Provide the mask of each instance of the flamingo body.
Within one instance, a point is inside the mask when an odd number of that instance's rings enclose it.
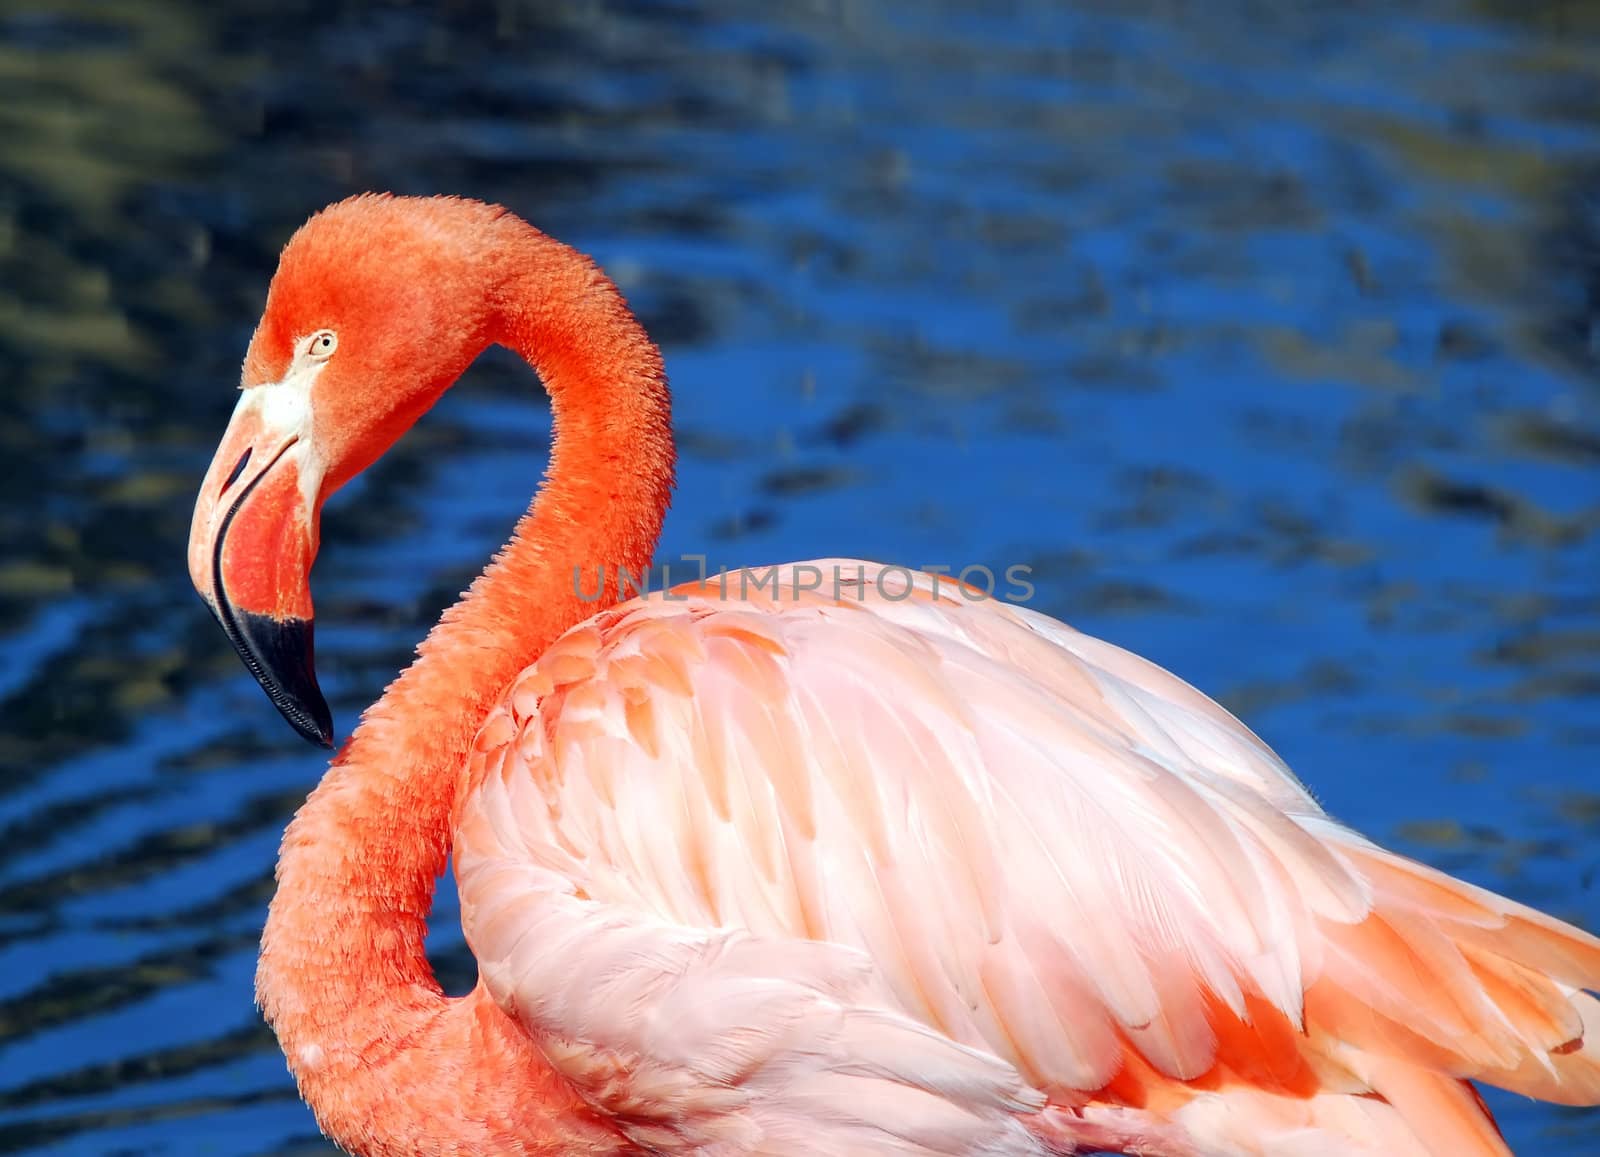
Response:
[[[1600,969],[1600,946],[1553,921],[1384,852],[1328,818],[1272,751],[1219,706],[1160,668],[1027,609],[972,597],[951,581],[843,559],[741,574],[622,605],[570,631],[518,677],[479,732],[458,806],[454,845],[465,929],[488,989],[592,1102],[640,1119],[628,1131],[653,1151],[691,1153],[743,1138],[764,1153],[1031,1154],[1079,1125],[1062,1112],[1018,1129],[1046,1100],[1124,1145],[1170,1138],[1193,1153],[1333,1152],[1316,1116],[1354,1116],[1362,1129],[1338,1135],[1340,1153],[1499,1152],[1495,1131],[1453,1076],[1487,1076],[1544,1095],[1600,1091],[1592,1052],[1568,1051],[1596,1007],[1569,987]],[[1373,1090],[1404,1099],[1412,1087],[1433,1108],[1427,1121],[1345,1104]],[[1554,982],[1527,972],[1516,951],[1569,956]],[[1153,1097],[1172,1111],[1131,1124],[1126,1102]],[[1548,1070],[1511,1071],[1528,1051],[1553,1056]],[[814,573],[842,577],[837,590],[802,590]],[[1547,1015],[1525,1017],[1529,981]]]
[[[1469,1080],[1571,1105],[1600,1103],[1600,942],[1579,929],[1381,849],[1328,817],[1278,758],[1236,718],[1170,673],[1056,621],[934,576],[841,559],[749,572],[625,602],[615,582],[586,603],[574,575],[641,573],[659,536],[673,477],[669,400],[658,352],[594,264],[496,207],[450,199],[363,197],[328,208],[289,241],[245,363],[244,390],[197,503],[189,555],[194,583],[276,705],[308,739],[331,743],[334,725],[314,677],[309,579],[325,497],[382,453],[490,342],[521,352],[550,390],[556,430],[548,479],[508,543],[363,720],[286,832],[257,975],[257,997],[323,1130],[361,1157],[492,1154],[580,1157],[1041,1157],[1098,1150],[1176,1157],[1493,1157],[1509,1152]],[[435,880],[453,854],[479,985],[463,999],[442,994],[422,947]]]

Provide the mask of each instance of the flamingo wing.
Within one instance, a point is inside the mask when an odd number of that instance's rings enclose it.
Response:
[[[1381,1093],[1402,1119],[1429,1118],[1412,1133],[1392,1119],[1362,1127],[1380,1152],[1404,1134],[1416,1152],[1504,1152],[1461,1077],[1480,1077],[1548,1099],[1600,1098],[1600,1068],[1583,1038],[1597,1006],[1581,989],[1600,979],[1600,942],[1549,918],[1380,850],[1328,818],[1270,749],[1215,703],[1156,666],[1023,608],[976,600],[950,580],[832,560],[780,570],[755,588],[741,576],[620,606],[569,632],[522,675],[484,725],[458,801],[456,859],[465,928],[488,989],[581,1089],[660,1152],[1033,1153],[1049,1129],[1016,1127],[1044,1098],[1084,1119],[1137,1106],[1180,1123],[1195,1152],[1241,1152],[1242,1108],[1254,1139],[1316,1137],[1331,1095]],[[826,590],[802,590],[807,566],[833,577]]]

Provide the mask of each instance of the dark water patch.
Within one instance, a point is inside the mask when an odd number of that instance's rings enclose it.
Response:
[[[887,384],[899,384],[914,397],[957,403],[1027,388],[1035,383],[1034,373],[1025,365],[993,354],[938,345],[929,337],[917,333],[878,341],[876,374]]]
[[[1004,406],[996,428],[1004,435],[1018,435],[1047,438],[1060,437],[1067,425],[1056,409],[1041,400],[1031,399],[1019,399]]]
[[[775,498],[792,498],[820,494],[852,486],[862,477],[861,471],[845,466],[796,466],[767,473],[761,480],[761,487],[764,493]]]
[[[1030,567],[1025,576],[1036,589],[1049,592],[1047,599],[1034,607],[1076,625],[1102,618],[1114,619],[1125,616],[1192,613],[1195,605],[1181,593],[1135,578],[1107,578],[1101,573],[1090,573],[1069,556],[1064,560],[1053,558],[1034,558],[1023,565]]]
[[[22,819],[14,820],[0,828],[0,868],[6,867],[53,844],[108,812],[137,802],[150,800],[161,793],[152,787],[107,789],[91,797],[65,800],[33,809]],[[11,915],[26,908],[7,901],[0,888],[0,915]]]
[[[477,960],[463,944],[457,943],[446,948],[429,952],[428,957],[443,991],[450,996],[464,996],[474,988],[479,978]]]
[[[715,463],[724,463],[752,457],[758,454],[757,446],[749,439],[701,429],[686,429],[681,426],[675,430],[675,437],[681,455]]]
[[[1591,705],[1600,701],[1600,670],[1584,671],[1556,671],[1518,681],[1505,695],[1509,702],[1531,703],[1551,699],[1589,701]]]
[[[213,935],[180,947],[149,953],[125,964],[61,969],[16,997],[0,1000],[0,1047],[14,1043],[46,1029],[118,1010],[166,990],[184,986],[211,975],[215,965],[229,955],[256,943],[259,934],[253,931]]]
[[[57,1100],[105,1093],[129,1087],[179,1077],[215,1066],[229,1064],[245,1056],[277,1052],[277,1042],[266,1024],[257,1022],[197,1043],[132,1055],[113,1062],[87,1066],[59,1075],[26,1083],[0,1094],[0,1110],[23,1109]]]
[[[1495,350],[1493,339],[1469,321],[1451,318],[1440,325],[1435,345],[1436,355],[1442,359],[1452,361],[1478,361],[1489,357]]]
[[[88,1132],[115,1132],[134,1127],[297,1099],[291,1090],[273,1089],[223,1096],[196,1097],[137,1108],[99,1110],[46,1118],[10,1122],[0,1140],[0,1153],[24,1152],[63,1141]],[[138,1150],[111,1150],[105,1157],[131,1156]],[[320,1152],[338,1152],[325,1146]]]
[[[1501,493],[1490,487],[1423,474],[1410,480],[1408,486],[1416,501],[1424,506],[1447,513],[1486,518],[1501,524],[1510,524],[1519,519],[1526,521],[1527,515],[1514,496]]]
[[[1070,599],[1076,615],[1093,617],[1142,614],[1154,611],[1172,612],[1179,611],[1192,613],[1194,605],[1177,594],[1151,583],[1134,580],[1115,581],[1111,580],[1086,584],[1071,593]]]
[[[340,1151],[321,1138],[307,1136],[302,1140],[270,1150],[271,1157],[332,1157]],[[267,1157],[267,1153],[263,1152],[260,1157]]]
[[[1539,288],[1550,305],[1536,332],[1551,350],[1590,376],[1600,374],[1600,165],[1587,158],[1584,164],[1574,164],[1564,175],[1564,192],[1553,199],[1553,211],[1546,216],[1542,237],[1540,272],[1545,275]],[[1588,93],[1591,98],[1599,94],[1591,82]]]
[[[1518,414],[1500,425],[1501,436],[1509,446],[1547,460],[1579,467],[1600,468],[1600,431],[1580,428],[1569,422],[1562,422],[1543,414]]]
[[[304,792],[290,791],[248,798],[239,812],[227,818],[171,828],[148,835],[117,851],[77,862],[68,868],[0,886],[0,913],[47,911],[72,897],[132,886],[188,862],[202,858],[246,835],[282,826],[303,800]]]
[[[893,417],[886,407],[872,402],[857,402],[848,406],[822,423],[803,440],[808,444],[822,443],[846,451],[862,440],[890,428],[893,424]]]
[[[1097,528],[1103,532],[1133,529],[1151,529],[1168,527],[1180,521],[1190,521],[1199,516],[1216,514],[1220,498],[1212,481],[1196,470],[1172,466],[1158,466],[1125,472],[1117,479],[1117,490],[1130,501],[1125,509],[1101,516]]]
[[[1356,384],[1383,391],[1415,390],[1420,386],[1415,376],[1395,358],[1399,333],[1388,319],[1361,319],[1349,320],[1341,331],[1320,341],[1299,329],[1275,328],[1260,332],[1256,338],[1260,351],[1274,370],[1285,378],[1309,382]]]
[[[225,921],[250,914],[263,912],[275,889],[276,879],[270,871],[265,871],[242,884],[228,889],[214,898],[173,911],[156,914],[135,913],[123,916],[100,917],[95,923],[96,929],[118,933],[150,933],[174,931],[209,931]]]
[[[774,528],[779,520],[778,514],[770,508],[756,507],[715,521],[707,527],[706,533],[712,540],[726,542],[761,534]]]
[[[162,770],[186,774],[233,770],[243,763],[301,752],[295,737],[284,735],[277,741],[255,729],[238,729],[201,744],[164,757],[157,766]]]
[[[1529,725],[1526,719],[1476,711],[1447,713],[1425,723],[1440,732],[1457,735],[1468,739],[1497,740],[1513,739],[1525,736],[1529,733]]]
[[[1319,228],[1323,224],[1316,198],[1306,189],[1300,176],[1290,170],[1252,169],[1235,157],[1210,159],[1183,159],[1166,168],[1166,177],[1173,187],[1173,199],[1181,199],[1189,213],[1196,213],[1205,226],[1222,231],[1303,230]]]
[[[1542,667],[1575,660],[1583,660],[1600,665],[1600,632],[1578,630],[1563,632],[1528,632],[1499,641],[1493,648],[1481,655],[1486,661],[1526,667]]]
[[[1242,719],[1249,720],[1265,715],[1269,710],[1291,704],[1310,701],[1322,702],[1348,696],[1368,685],[1369,681],[1355,667],[1329,660],[1321,660],[1310,664],[1291,677],[1245,684],[1234,687],[1218,696],[1218,701]]]
[[[1400,482],[1401,490],[1410,500],[1427,509],[1450,515],[1483,519],[1493,522],[1509,535],[1545,541],[1557,546],[1582,542],[1600,529],[1600,489],[1595,493],[1596,501],[1575,513],[1566,515],[1544,509],[1528,498],[1491,485],[1449,478],[1420,468],[1404,476]]]

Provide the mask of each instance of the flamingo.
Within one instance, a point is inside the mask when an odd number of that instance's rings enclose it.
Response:
[[[546,480],[514,534],[359,724],[286,831],[260,953],[255,995],[323,1132],[351,1154],[789,1155],[834,1157],[1037,1157],[1099,1150],[1172,1156],[1376,1154],[1464,1157],[1509,1152],[1471,1080],[1566,1105],[1600,1103],[1600,940],[1568,924],[1381,848],[1329,817],[1271,749],[1212,700],[1157,666],[1054,620],[936,577],[845,559],[743,572],[623,601],[618,572],[641,573],[659,536],[675,475],[669,396],[659,353],[597,265],[502,208],[464,199],[365,195],[325,208],[287,242],[242,369],[242,393],[197,501],[188,553],[192,579],[251,672],[300,734],[331,748],[334,726],[315,674],[309,580],[324,499],[393,445],[489,343],[505,344],[532,365],[552,398],[555,437]],[[444,996],[423,951],[432,891],[452,855],[478,983],[465,997]]]

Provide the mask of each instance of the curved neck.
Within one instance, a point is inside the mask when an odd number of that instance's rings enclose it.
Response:
[[[414,1152],[419,1138],[456,1140],[466,1151],[507,1152],[511,1136],[532,1152],[613,1152],[616,1135],[585,1108],[481,989],[458,1001],[444,997],[424,953],[427,914],[449,853],[451,813],[462,766],[480,722],[513,678],[561,633],[617,600],[614,583],[595,598],[594,574],[648,566],[674,481],[669,402],[660,356],[613,286],[590,260],[512,218],[516,232],[483,256],[477,274],[488,286],[491,339],[515,349],[537,370],[551,397],[555,433],[545,483],[504,549],[418,648],[419,657],[375,704],[286,832],[257,975],[257,997],[323,1130],[354,1153]]]

